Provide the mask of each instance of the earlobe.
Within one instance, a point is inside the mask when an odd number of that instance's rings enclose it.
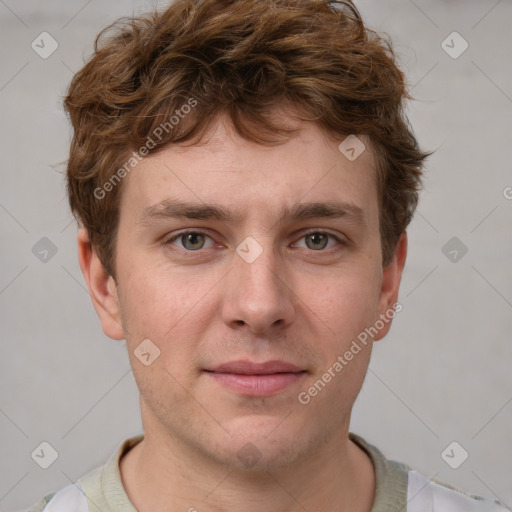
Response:
[[[78,245],[78,253],[80,266],[89,290],[92,302],[100,320],[104,333],[109,337],[116,340],[124,339],[124,334],[121,322],[118,293],[116,284],[112,276],[108,275],[95,250],[92,248],[87,230],[83,228],[79,230],[77,239]]]
[[[384,322],[384,326],[375,337],[374,341],[382,339],[389,331],[391,324],[391,320],[394,316],[393,308],[398,301],[398,295],[403,269],[404,268],[407,254],[407,236],[405,232],[400,235],[395,248],[391,262],[383,269],[383,273],[379,301],[379,313],[381,320],[383,316],[388,320]]]

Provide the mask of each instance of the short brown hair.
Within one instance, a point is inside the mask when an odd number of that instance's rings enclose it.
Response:
[[[351,134],[366,135],[371,144],[376,159],[383,265],[389,264],[399,236],[409,224],[417,204],[424,158],[431,154],[420,151],[403,110],[405,99],[411,99],[390,42],[365,26],[357,9],[350,1],[318,0],[176,0],[166,10],[135,18],[122,18],[103,30],[96,38],[92,57],[73,78],[64,105],[74,129],[67,169],[67,181],[70,206],[79,223],[88,230],[92,244],[109,274],[114,275],[115,248],[122,183],[117,183],[131,170],[124,165],[145,145],[144,155],[157,151],[170,143],[199,143],[207,129],[221,114],[227,115],[238,133],[247,139],[263,144],[272,144],[291,135],[294,130],[278,124],[273,113],[277,107],[287,107],[302,120],[313,122],[330,135],[343,138]]]

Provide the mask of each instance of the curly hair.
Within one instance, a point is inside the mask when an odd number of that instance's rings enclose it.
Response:
[[[293,135],[295,130],[278,123],[274,114],[275,108],[286,108],[301,120],[314,123],[330,136],[343,138],[350,134],[366,135],[374,151],[379,199],[379,223],[383,266],[390,262],[397,240],[410,222],[418,201],[424,159],[431,154],[420,151],[404,111],[404,100],[412,99],[388,38],[366,27],[356,7],[349,1],[325,0],[176,0],[164,10],[133,18],[121,18],[101,31],[95,39],[93,55],[71,82],[63,103],[74,130],[67,167],[67,184],[70,206],[77,220],[89,233],[91,243],[108,273],[113,276],[122,179],[140,156],[153,153],[172,143],[199,144],[207,130],[221,114],[227,115],[239,135],[260,144],[276,144]]]

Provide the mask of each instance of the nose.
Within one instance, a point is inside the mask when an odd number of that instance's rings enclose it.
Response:
[[[277,262],[272,248],[265,247],[260,255],[253,262],[248,262],[237,254],[234,255],[234,269],[227,275],[226,287],[222,309],[223,321],[231,328],[238,329],[242,326],[246,326],[255,333],[265,333],[274,328],[282,328],[292,323],[295,317],[294,294],[291,286],[286,281],[286,276],[282,264]]]

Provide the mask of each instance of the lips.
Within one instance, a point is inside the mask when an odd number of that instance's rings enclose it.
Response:
[[[244,360],[238,360],[219,365],[208,371],[212,371],[218,373],[225,373],[247,375],[266,375],[280,373],[295,373],[303,371],[303,369],[291,363],[277,360],[268,361],[263,363],[255,363]]]
[[[205,371],[207,375],[220,385],[238,394],[248,396],[266,396],[275,394],[294,384],[303,378],[307,371],[294,364],[283,361],[269,361],[262,363],[255,363],[243,360],[239,360],[221,364]]]

